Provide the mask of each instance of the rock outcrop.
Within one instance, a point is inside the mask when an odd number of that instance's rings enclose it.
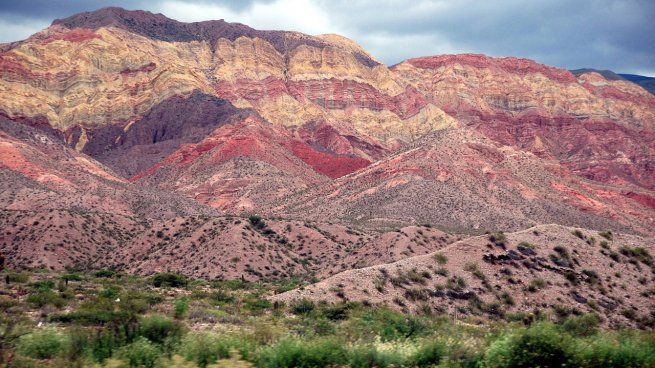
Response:
[[[64,181],[68,175],[56,175],[58,165],[66,172],[83,172],[125,188],[126,193],[144,188],[161,197],[181,198],[227,213],[255,212],[327,219],[326,214],[340,221],[363,221],[367,224],[424,221],[464,230],[495,226],[518,227],[553,221],[590,227],[612,226],[642,232],[652,228],[655,208],[655,96],[625,80],[609,80],[596,73],[573,74],[568,71],[517,58],[493,58],[480,55],[446,55],[411,59],[388,68],[352,41],[337,35],[310,36],[295,32],[256,30],[241,24],[218,21],[183,23],[144,11],[107,8],[54,21],[51,26],[25,40],[0,47],[0,115],[9,122],[36,129],[67,147],[66,154],[88,162],[86,166],[63,164],[60,156],[26,159],[22,165],[8,152],[0,158],[11,183],[39,181],[33,162],[48,162],[45,171]],[[42,152],[41,145],[18,139],[10,144]],[[17,202],[13,183],[4,196],[9,204]],[[71,181],[70,188],[86,187]],[[442,215],[453,208],[457,215]]]

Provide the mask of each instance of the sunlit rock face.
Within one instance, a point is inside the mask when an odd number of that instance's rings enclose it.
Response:
[[[187,105],[196,103],[197,95],[214,96],[234,106],[233,113],[251,111],[274,125],[289,127],[291,132],[328,155],[354,157],[369,161],[431,130],[456,125],[455,121],[433,105],[429,105],[421,93],[401,80],[352,41],[335,35],[314,37],[292,32],[255,30],[244,25],[219,21],[184,23],[146,12],[108,8],[90,13],[84,13],[54,22],[52,26],[24,41],[4,46],[0,59],[2,70],[0,85],[1,109],[6,116],[52,127],[60,132],[70,146],[99,158],[120,172],[132,177],[153,163],[153,158],[126,167],[113,151],[125,153],[126,139],[136,134],[129,131],[138,130],[140,136],[152,135],[152,144],[168,145],[153,155],[161,159],[187,141],[196,143],[212,129],[189,140],[185,134],[181,142],[171,131],[197,117],[170,113],[160,114],[171,103],[181,105],[180,100],[190,100]],[[230,111],[222,111],[220,121],[204,122],[205,126],[215,127],[229,121]],[[168,121],[157,128],[150,124],[153,113]],[[350,169],[336,168],[329,176],[346,174]],[[161,135],[163,127],[170,130]]]
[[[425,95],[428,100],[465,124],[472,126],[494,140],[530,151],[542,157],[557,159],[574,172],[591,179],[615,184],[632,183],[650,189],[655,188],[655,168],[652,164],[655,154],[655,97],[637,85],[624,81],[608,81],[597,73],[585,74],[578,79],[568,71],[539,64],[527,59],[509,58],[493,58],[481,55],[445,55],[407,60],[391,69]]]
[[[647,229],[653,221],[655,178],[655,97],[628,81],[608,80],[593,72],[575,76],[568,71],[517,58],[492,58],[480,55],[446,55],[411,59],[388,68],[351,40],[337,35],[310,36],[295,32],[263,31],[221,20],[186,24],[147,12],[108,8],[59,20],[26,40],[0,46],[0,118],[48,135],[71,156],[90,163],[67,166],[66,176],[55,169],[56,164],[41,153],[26,157],[23,172],[9,162],[20,152],[37,147],[7,131],[2,167],[37,182],[71,182],[80,192],[85,186],[73,183],[68,174],[80,170],[90,175],[86,180],[106,192],[107,180],[130,196],[130,186],[178,195],[223,212],[261,211],[327,219],[326,213],[347,221],[378,216],[382,222],[405,216],[413,221],[442,220],[434,210],[442,205],[450,208],[445,198],[470,195],[470,202],[462,201],[447,226],[487,227],[479,208],[487,197],[516,206],[524,200],[537,202],[532,214],[503,206],[487,215],[506,218],[506,223],[529,224],[555,220],[568,204],[585,213],[566,218],[570,225],[581,219],[591,226],[604,226],[608,218],[622,226]],[[489,146],[504,145],[501,156],[471,148],[467,140],[472,134]],[[534,164],[526,166],[517,161],[509,172],[496,162],[511,162],[519,156]],[[120,200],[127,214],[132,202]],[[349,204],[351,200],[361,200],[358,208]]]

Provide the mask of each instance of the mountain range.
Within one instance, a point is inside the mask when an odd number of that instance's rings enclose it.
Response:
[[[296,32],[258,30],[222,20],[184,23],[144,11],[105,8],[53,21],[51,26],[21,41],[0,45],[0,249],[13,267],[112,268],[145,275],[171,270],[198,277],[264,279],[312,275],[326,280],[298,293],[322,295],[336,282],[354,288],[373,282],[383,264],[407,270],[430,263],[432,252],[443,251],[453,260],[464,254],[481,262],[506,253],[505,248],[488,253],[485,232],[511,232],[511,242],[531,242],[541,249],[514,260],[533,262],[516,274],[514,282],[543,271],[554,284],[568,272],[597,267],[602,277],[611,277],[604,265],[612,262],[596,244],[599,232],[615,233],[616,246],[655,250],[655,97],[648,79],[589,69],[570,71],[515,57],[496,58],[477,54],[421,56],[387,67],[352,40],[333,34],[312,36]],[[572,296],[571,304],[593,298],[615,307],[618,290],[606,295],[592,289],[551,289],[545,302],[554,304],[560,292]],[[547,266],[551,246],[567,244],[580,251],[581,266]],[[648,309],[647,284],[632,283],[635,309]],[[623,254],[625,273],[637,278],[639,264]],[[497,261],[487,272],[503,272]],[[515,308],[535,306],[531,298]],[[361,299],[360,290],[345,293]],[[585,238],[568,236],[577,231]]]

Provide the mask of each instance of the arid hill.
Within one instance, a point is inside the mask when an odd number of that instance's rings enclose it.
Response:
[[[515,311],[527,312],[550,309],[561,315],[584,312],[597,312],[604,316],[607,325],[638,324],[641,319],[648,320],[654,311],[652,300],[654,295],[655,249],[651,239],[608,232],[598,232],[555,225],[542,225],[514,233],[494,233],[466,239],[453,243],[434,253],[408,258],[392,263],[343,272],[312,285],[276,296],[274,300],[289,301],[305,298],[316,301],[336,302],[346,300],[380,304],[415,313],[445,312],[456,317],[478,314],[498,318]]]

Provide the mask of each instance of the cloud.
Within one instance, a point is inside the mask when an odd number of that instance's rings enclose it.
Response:
[[[257,2],[238,8],[232,8],[222,4],[198,2],[192,2],[177,0],[163,1],[157,9],[163,14],[181,21],[191,22],[212,19],[224,19],[231,22],[239,22],[258,29],[292,30],[311,34],[330,33],[337,33],[337,29],[332,25],[326,13],[314,3],[302,0],[281,0],[266,2]]]
[[[161,13],[182,21],[195,21],[218,19],[243,23],[259,29],[276,29],[293,30],[311,34],[338,33],[355,40],[380,60],[392,64],[411,57],[447,53],[475,52],[498,56],[518,56],[531,58],[543,63],[571,69],[586,67],[655,75],[655,23],[650,20],[655,12],[655,3],[651,0],[505,0],[487,1],[465,0],[452,1],[448,0],[253,0],[246,1],[232,0],[138,0],[134,1],[120,0],[33,0],[28,2],[7,0],[0,0],[0,42],[18,40],[41,29],[53,19],[110,5],[122,6],[131,9],[139,8]]]
[[[44,28],[48,26],[50,23],[42,19],[19,18],[15,17],[9,19],[0,17],[0,38],[0,42],[9,42],[24,39]]]

